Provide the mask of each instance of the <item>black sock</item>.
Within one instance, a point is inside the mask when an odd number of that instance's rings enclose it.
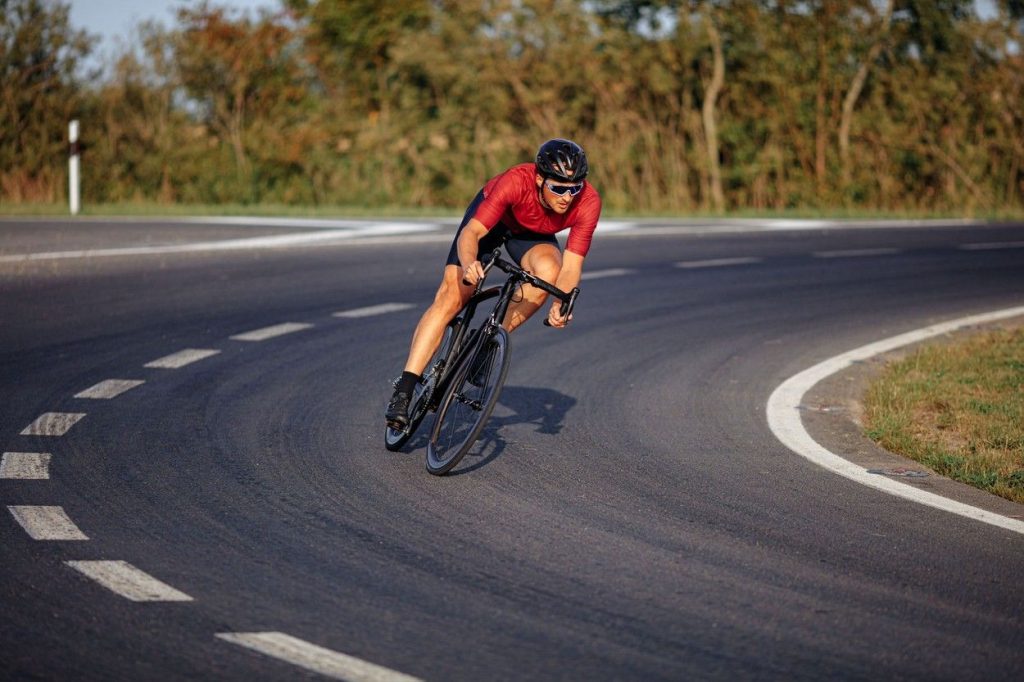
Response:
[[[421,376],[407,371],[403,371],[402,375],[397,384],[396,391],[405,393],[411,396],[413,393],[416,383],[420,381]]]

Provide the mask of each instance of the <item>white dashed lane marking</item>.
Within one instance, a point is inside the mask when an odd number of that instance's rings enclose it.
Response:
[[[344,318],[359,318],[372,316],[407,310],[413,307],[413,304],[407,303],[386,303],[382,304],[333,313],[333,317]]]
[[[146,383],[142,380],[109,379],[101,382],[75,395],[74,398],[91,399],[111,399],[125,392]]]
[[[88,540],[87,536],[75,525],[60,506],[8,506],[8,509],[15,519],[29,535],[33,540],[48,541],[79,541]]]
[[[297,323],[284,323],[231,336],[232,340],[255,342],[266,340],[284,335],[311,328],[313,324]]]
[[[356,682],[416,682],[420,679],[338,652],[318,646],[280,632],[256,632],[252,633],[218,633],[216,637],[331,678]]]
[[[220,353],[220,350],[206,349],[185,349],[183,350],[147,363],[143,366],[150,368],[177,369],[198,361]]]
[[[634,270],[623,268],[609,268],[611,269],[600,270],[584,273],[581,276],[581,281],[629,275],[635,272]]]
[[[51,457],[51,453],[19,452],[4,452],[0,461],[0,479],[44,480],[49,478],[49,465]]]
[[[684,269],[691,269],[720,267],[759,263],[763,260],[757,257],[734,257],[732,258],[725,258],[702,260],[677,262],[674,266]]]
[[[79,421],[87,415],[83,413],[52,413],[45,413],[39,417],[31,424],[21,431],[19,435],[42,436],[63,436]]]
[[[958,248],[962,250],[972,251],[979,250],[989,250],[1012,249],[1024,248],[1024,241],[1018,241],[1016,242],[1001,242],[979,243],[972,243],[960,245]]]
[[[135,602],[174,602],[193,601],[192,597],[171,587],[128,563],[123,561],[101,560],[99,561],[66,561],[68,565],[116,594]]]
[[[873,248],[871,249],[839,250],[814,252],[812,255],[816,258],[830,259],[831,258],[848,258],[891,255],[895,255],[901,253],[902,249],[890,248]]]

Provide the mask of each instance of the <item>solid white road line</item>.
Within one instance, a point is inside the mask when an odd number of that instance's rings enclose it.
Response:
[[[601,234],[629,231],[636,229],[639,225],[634,222],[601,220],[598,227]]]
[[[334,219],[328,218],[300,218],[245,216],[200,216],[180,219],[184,222],[207,224],[216,224],[251,227],[295,227],[343,229],[364,228],[371,223],[365,220]]]
[[[185,349],[183,350],[147,363],[143,366],[150,368],[177,369],[187,365],[220,353],[222,351],[210,349]]]
[[[329,229],[336,231],[332,238],[337,239],[348,239],[367,236],[426,233],[442,229],[446,225],[436,222],[405,221],[379,222],[362,220],[293,218],[227,216],[225,217],[200,217],[183,219],[184,222],[261,227],[294,227],[298,228]],[[232,240],[226,243],[236,242],[246,246],[250,244],[260,245],[268,239],[278,240],[290,237],[298,237],[304,240],[311,239],[313,233],[299,233],[299,234]],[[458,218],[453,217],[449,224],[458,224]],[[202,242],[193,246],[202,247]]]
[[[315,645],[280,632],[255,632],[251,633],[217,633],[216,638],[242,646],[266,655],[332,678],[354,682],[415,682],[419,679],[348,655]]]
[[[109,379],[101,382],[89,388],[82,391],[74,396],[75,398],[90,399],[111,399],[125,392],[146,383],[142,380]]]
[[[1024,315],[1023,306],[958,319],[917,330],[866,345],[824,361],[788,379],[773,392],[767,403],[767,415],[769,426],[777,438],[790,449],[812,462],[833,472],[862,484],[896,496],[1016,532],[1024,535],[1024,521],[1010,518],[946,498],[875,474],[829,451],[815,441],[804,428],[800,410],[804,395],[815,385],[836,372],[880,354],[965,327],[993,322],[1004,319]]]
[[[78,250],[21,254],[0,256],[0,263],[63,259],[193,253],[259,249],[287,248],[323,242],[343,241],[368,236],[421,233],[437,231],[441,226],[435,223],[397,223],[375,223],[356,228],[319,230],[315,232],[204,242],[157,246]],[[256,224],[251,220],[246,220],[249,224]]]
[[[736,257],[732,258],[725,258],[679,262],[675,263],[676,268],[689,269],[707,268],[751,264],[762,262],[762,259],[758,257]]]
[[[157,246],[148,246],[0,255],[0,264],[42,260],[226,251],[235,250],[288,248],[317,243],[340,243],[357,239],[363,243],[387,243],[387,235],[407,235],[410,242],[449,242],[452,236],[438,232],[459,223],[457,216],[444,223],[393,222],[389,223],[373,223],[365,221],[244,217],[150,218],[129,217],[84,219],[84,222],[138,222],[213,223],[261,226],[308,227],[317,231],[273,236]],[[602,221],[599,226],[600,233],[612,237],[652,237],[677,234],[736,233],[753,233],[778,230],[869,229],[893,227],[916,227],[984,225],[986,221],[970,220],[947,220],[873,221],[865,223],[841,221],[739,219],[688,221],[675,225],[652,225],[623,221]],[[376,242],[375,237],[382,237],[382,242]]]
[[[611,268],[609,269],[586,272],[581,275],[581,281],[612,277],[624,276],[634,273],[635,271],[631,269],[621,268]]]
[[[231,336],[231,339],[240,341],[257,342],[273,338],[313,327],[313,324],[299,323],[283,323]]]
[[[174,602],[193,601],[192,597],[171,587],[124,561],[98,560],[100,561],[65,561],[66,564],[113,592],[134,602]]]
[[[4,452],[0,461],[0,479],[14,479],[43,480],[49,478],[49,465],[51,458],[51,453],[19,452]]]
[[[88,540],[87,536],[75,525],[60,506],[41,506],[16,505],[7,507],[15,519],[34,540],[49,541],[77,541]]]
[[[874,248],[870,249],[863,249],[841,250],[812,252],[815,258],[829,259],[832,258],[850,258],[889,255],[893,255],[901,253],[901,249],[893,248]]]
[[[401,311],[412,308],[414,304],[406,303],[385,303],[382,304],[333,313],[333,317],[344,318],[360,318]]]
[[[51,413],[42,414],[31,424],[21,431],[19,435],[48,436],[62,436],[79,421],[87,415],[83,413]]]
[[[0,263],[86,258],[172,254],[209,252],[266,248],[281,248],[350,237],[350,230],[332,230],[308,233],[206,242],[156,246],[77,250],[8,255],[0,257]]]
[[[991,250],[1024,248],[1024,241],[1018,241],[1014,242],[999,242],[961,244],[958,248],[962,250],[972,251],[977,250]]]

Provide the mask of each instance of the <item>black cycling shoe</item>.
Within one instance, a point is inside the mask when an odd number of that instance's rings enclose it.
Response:
[[[397,430],[403,430],[409,426],[409,418],[408,414],[411,397],[406,393],[396,390],[391,398],[385,413],[385,419],[388,427]]]

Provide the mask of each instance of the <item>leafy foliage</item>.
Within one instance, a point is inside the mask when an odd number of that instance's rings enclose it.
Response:
[[[91,40],[84,32],[72,30],[68,20],[68,6],[38,0],[0,0],[0,194],[4,201],[55,201],[64,177],[63,165],[54,162],[65,158],[67,122],[76,115],[81,104],[80,87],[74,76],[78,63],[91,52]]]
[[[468,0],[285,0],[280,11],[252,17],[204,2],[181,10],[173,27],[143,26],[138,48],[119,57],[102,82],[78,73],[90,40],[67,24],[67,5],[40,0],[0,0],[0,64],[3,93],[0,151],[3,201],[53,201],[62,195],[66,119],[78,114],[86,137],[84,200],[435,206],[461,207],[487,177],[531,156],[540,142],[555,135],[578,139],[592,158],[593,178],[611,209],[670,212],[719,209],[849,208],[983,212],[1024,207],[1024,39],[1019,0],[1003,0],[997,18],[979,19],[970,0]]]

